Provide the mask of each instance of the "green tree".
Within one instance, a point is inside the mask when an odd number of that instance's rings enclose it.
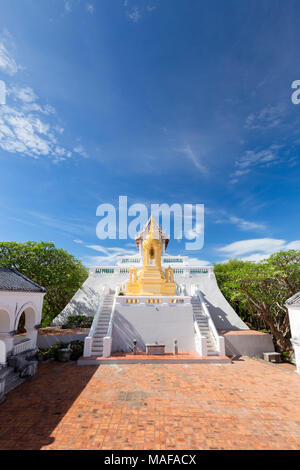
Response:
[[[285,306],[286,300],[300,290],[300,251],[291,250],[289,251],[281,251],[258,263],[244,262],[237,260],[232,260],[227,263],[215,265],[215,271],[216,277],[221,290],[226,298],[241,317],[250,327],[257,329],[266,328],[272,335],[276,347],[280,352],[291,350],[290,333],[290,328],[287,310]]]
[[[46,288],[47,292],[44,299],[42,318],[42,326],[48,326],[67,304],[75,293],[86,279],[88,275],[87,269],[83,266],[81,262],[75,258],[65,250],[58,248],[51,242],[32,242],[30,241],[26,243],[8,242],[0,242],[0,266],[16,269],[29,278]]]

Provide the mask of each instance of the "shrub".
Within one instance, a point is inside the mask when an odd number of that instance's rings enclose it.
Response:
[[[75,315],[68,317],[67,322],[62,327],[63,329],[82,328],[90,328],[92,324],[93,318],[94,317],[89,317],[82,315]]]
[[[36,355],[37,359],[42,361],[51,360],[57,360],[58,350],[65,348],[69,348],[71,352],[70,360],[76,360],[83,355],[84,342],[79,340],[74,340],[69,343],[59,342],[54,343],[50,348],[44,348],[39,350]]]

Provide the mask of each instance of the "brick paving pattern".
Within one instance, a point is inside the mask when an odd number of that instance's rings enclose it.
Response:
[[[0,405],[0,449],[162,449],[166,450],[185,449],[300,449],[300,377],[292,370],[243,357],[231,365],[203,364],[125,364],[97,366],[78,366],[73,363],[62,364],[54,363],[40,364],[37,378],[20,386],[9,394],[5,402]]]

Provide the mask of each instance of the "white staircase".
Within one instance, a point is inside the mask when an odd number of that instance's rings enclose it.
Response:
[[[114,294],[108,294],[104,297],[101,311],[100,309],[97,325],[96,325],[92,340],[92,348],[91,355],[96,356],[103,356],[103,338],[106,336],[108,329],[111,316],[114,296]]]
[[[203,313],[201,305],[197,296],[193,296],[191,300],[195,321],[197,322],[201,335],[206,338],[207,348],[207,356],[218,356],[219,354],[212,334],[209,328],[208,319]]]

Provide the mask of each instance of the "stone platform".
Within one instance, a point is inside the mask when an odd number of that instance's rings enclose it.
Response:
[[[175,355],[171,352],[167,352],[162,355],[150,355],[143,352],[138,352],[137,354],[120,352],[118,353],[114,353],[108,358],[94,356],[88,357],[80,357],[77,362],[77,365],[98,365],[127,364],[194,364],[192,363],[201,364],[230,364],[231,362],[230,358],[226,356],[209,356],[201,357],[195,352],[182,352]]]

